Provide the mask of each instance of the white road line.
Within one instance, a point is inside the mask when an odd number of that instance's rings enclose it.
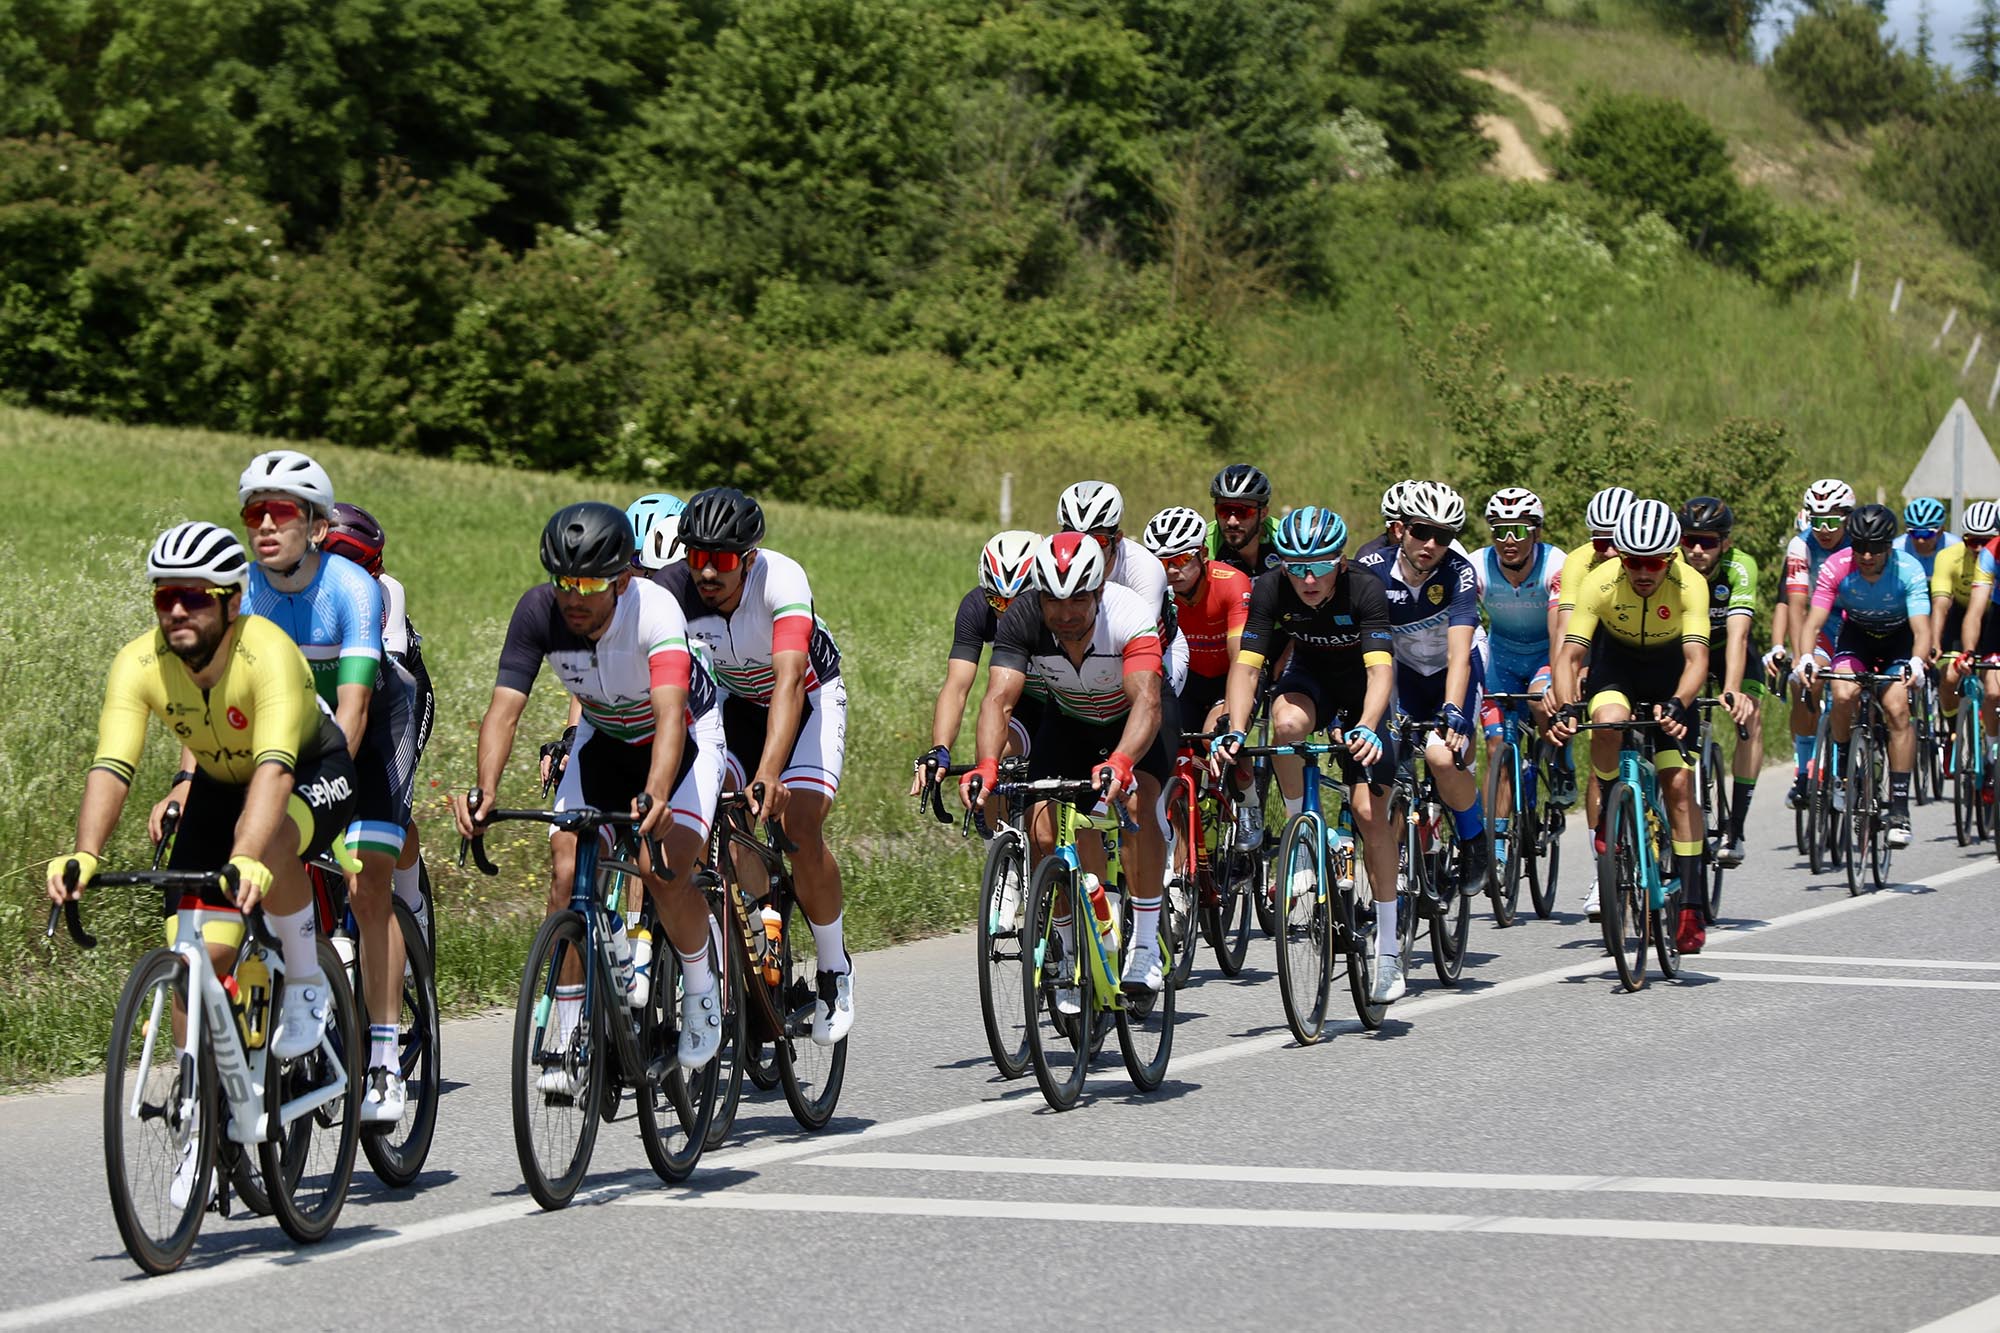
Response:
[[[1910,968],[1961,971],[2000,971],[2000,962],[1986,961],[1859,957],[1831,955],[1807,955],[1738,951],[1706,950],[1699,956],[1704,964],[1713,961],[1745,961],[1883,968]]]
[[[1365,1170],[1124,1161],[1042,1159],[969,1155],[834,1152],[805,1160],[804,1165],[856,1169],[1037,1176],[1120,1178],[1290,1185],[1706,1196],[1887,1205],[2000,1209],[2000,1190],[1980,1190],[1759,1180]]]
[[[1688,975],[1730,982],[1756,982],[1853,987],[1874,987],[1987,991],[2000,990],[2000,982],[1925,978],[1902,978],[1841,975],[1724,971],[1711,973],[1692,973]]]
[[[366,1237],[347,1244],[336,1237],[316,1247],[235,1259],[214,1268],[195,1270],[0,1313],[0,1330],[27,1327],[130,1307],[177,1293],[231,1284],[274,1269],[290,1270],[359,1253],[373,1253],[537,1215],[533,1202],[512,1202],[397,1227],[379,1226]],[[1836,900],[1737,930],[1715,932],[1710,939],[1742,939],[1910,897],[1911,890],[1935,888],[1994,869],[1984,861],[1949,870],[1891,891]],[[979,1102],[874,1125],[841,1141],[845,1145],[863,1145],[1007,1113],[1022,1105],[1043,1105],[1029,1088]],[[1570,977],[1607,972],[1610,963],[1597,958],[1475,990],[1435,991],[1397,1005],[1397,1014],[1430,1014],[1553,984]],[[763,1147],[706,1156],[698,1170],[708,1173],[745,1170],[828,1152],[825,1139],[803,1136]],[[1174,1060],[1172,1068],[1182,1070],[1206,1067],[1275,1050],[1292,1041],[1288,1033],[1238,1041]],[[613,1186],[578,1196],[598,1201],[626,1194],[632,1186]],[[1091,1079],[1099,1085],[1126,1081],[1107,1072]]]
[[[1276,1229],[1483,1234],[1670,1242],[1675,1241],[2000,1257],[2000,1236],[1681,1222],[1611,1218],[1554,1218],[1498,1215],[1422,1214],[1103,1204],[1083,1202],[755,1193],[711,1194],[659,1193],[626,1196],[615,1201],[618,1205],[669,1209],[961,1218],[982,1221],[1008,1220]]]
[[[1991,1333],[2000,1327],[2000,1296],[1995,1296],[1913,1329],[1910,1333]]]

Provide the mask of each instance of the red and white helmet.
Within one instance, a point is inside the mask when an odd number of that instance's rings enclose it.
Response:
[[[1041,539],[1039,534],[1022,530],[1009,530],[997,534],[984,545],[979,563],[979,581],[983,590],[996,596],[1010,599],[1019,595],[1033,585],[1035,558]]]
[[[1852,487],[1839,479],[1828,478],[1816,481],[1807,488],[1804,498],[1804,507],[1808,514],[1814,516],[1849,512],[1856,506],[1856,497]]]
[[[1045,595],[1058,598],[1067,598],[1101,589],[1105,575],[1105,561],[1102,549],[1096,541],[1083,532],[1064,532],[1042,539],[1037,549],[1034,562],[1034,577],[1037,588]]]
[[[1485,507],[1484,516],[1488,524],[1527,522],[1540,526],[1544,520],[1544,506],[1539,496],[1524,487],[1506,487],[1494,493]]]
[[[1080,532],[1116,528],[1122,523],[1123,507],[1122,494],[1116,486],[1107,482],[1088,480],[1073,484],[1064,490],[1059,500],[1057,517],[1061,530]]]

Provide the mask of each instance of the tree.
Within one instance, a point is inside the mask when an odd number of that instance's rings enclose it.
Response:
[[[1459,70],[1479,62],[1493,8],[1486,0],[1373,0],[1346,18],[1338,50],[1336,93],[1345,106],[1357,109],[1383,128],[1398,164],[1408,169],[1446,172],[1474,165],[1490,154],[1493,146],[1477,130],[1476,118],[1488,105],[1483,87],[1465,78]]]
[[[1972,57],[1968,80],[1991,92],[2000,90],[2000,0],[1980,0],[1972,28],[1957,39],[1956,44]]]
[[[1914,104],[1923,85],[1922,67],[1887,43],[1882,34],[1883,19],[1873,10],[1853,0],[1838,0],[1820,10],[1801,16],[1773,54],[1769,70],[1775,86],[1809,121],[1836,124],[1850,135]]]

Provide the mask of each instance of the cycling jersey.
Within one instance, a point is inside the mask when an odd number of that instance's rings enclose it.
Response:
[[[1230,665],[1227,643],[1230,634],[1241,634],[1247,619],[1252,582],[1240,569],[1218,560],[1209,562],[1196,600],[1183,600],[1177,593],[1174,598],[1179,628],[1188,643],[1188,670],[1191,675],[1214,678],[1226,675]]]
[[[1572,549],[1564,556],[1560,571],[1552,584],[1550,605],[1565,611],[1573,611],[1576,605],[1577,592],[1585,586],[1591,574],[1604,562],[1613,558],[1609,555],[1599,555],[1593,539]]]
[[[1972,571],[1971,586],[1992,585],[1995,581],[1996,564],[2000,564],[2000,537],[1980,544],[1971,559]]]
[[[382,594],[383,610],[381,636],[384,653],[391,658],[420,657],[422,640],[408,617],[405,590],[398,580],[384,573],[376,578]]]
[[[595,641],[570,629],[563,618],[553,584],[541,583],[528,590],[517,603],[500,655],[496,685],[529,694],[544,660],[581,706],[583,716],[595,732],[625,743],[650,742],[656,729],[650,690],[674,684],[688,690],[684,719],[690,725],[717,705],[717,690],[705,660],[690,646],[687,628],[672,597],[650,582],[634,580],[618,598],[610,622]]]
[[[973,588],[962,598],[955,620],[949,659],[970,662],[976,666],[996,637],[999,615],[988,601],[983,588]],[[1040,700],[1046,697],[1046,690],[1038,679],[1030,678],[1026,687],[1027,696]]]
[[[1348,568],[1337,573],[1331,594],[1317,606],[1307,606],[1292,587],[1289,575],[1278,571],[1259,576],[1254,582],[1237,662],[1259,667],[1277,657],[1288,644],[1294,648],[1292,670],[1307,670],[1331,677],[1347,676],[1359,682],[1368,666],[1393,663],[1388,604],[1379,580]]]
[[[1743,551],[1731,548],[1718,562],[1707,578],[1710,592],[1709,611],[1712,642],[1721,643],[1721,632],[1727,620],[1734,617],[1754,618],[1757,608],[1758,569],[1754,559]]]
[[[1907,628],[1912,619],[1930,614],[1929,582],[1914,555],[1891,550],[1880,575],[1872,580],[1861,574],[1851,548],[1834,552],[1819,571],[1812,595],[1813,608],[1844,612],[1847,624],[1862,632],[1876,636]]]
[[[384,618],[383,595],[374,578],[360,566],[342,556],[322,553],[311,581],[303,588],[289,593],[274,588],[262,566],[252,566],[243,605],[246,612],[270,619],[296,643],[311,666],[317,691],[330,707],[339,707],[338,687],[355,684],[380,689]]]
[[[745,574],[737,609],[726,613],[704,607],[687,622],[688,637],[703,647],[721,685],[731,694],[762,707],[770,707],[776,679],[774,660],[776,652],[803,652],[808,656],[803,686],[808,696],[840,675],[840,653],[829,631],[816,616],[812,594],[804,571],[795,560],[769,549],[759,549]]]
[[[163,632],[156,628],[129,641],[115,657],[108,677],[93,768],[104,769],[129,785],[144,747],[148,715],[157,716],[194,755],[198,771],[223,784],[247,785],[258,766],[269,761],[296,772],[305,761],[346,749],[344,739],[315,696],[311,671],[299,649],[276,624],[256,615],[238,617],[222,650],[228,654],[221,678],[206,690],[196,684],[186,664],[169,650]]]
[[[1825,548],[1810,532],[1792,538],[1786,548],[1782,588],[1783,595],[1789,597],[1794,594],[1811,596],[1821,569],[1827,560],[1835,553],[1848,548],[1849,542],[1844,530],[1840,542],[1832,549]]]
[[[1545,664],[1549,653],[1549,606],[1551,595],[1562,569],[1564,552],[1550,543],[1537,542],[1530,556],[1527,575],[1516,586],[1503,570],[1497,547],[1480,548],[1471,559],[1478,582],[1478,598],[1487,616],[1489,638],[1496,655],[1519,659],[1537,657]]]
[[[1393,553],[1400,549],[1398,544],[1385,531],[1372,537],[1358,548],[1353,558],[1356,562],[1379,551],[1389,551]]]
[[[1019,596],[999,620],[992,651],[992,667],[1010,669],[1042,682],[1062,713],[1085,722],[1102,725],[1125,716],[1131,707],[1123,686],[1125,675],[1143,672],[1161,673],[1162,653],[1154,609],[1129,588],[1107,584],[1098,605],[1092,635],[1081,663],[1074,663],[1044,622],[1038,590]]]
[[[1683,558],[1673,558],[1662,580],[1651,595],[1642,597],[1633,589],[1621,562],[1612,558],[1592,570],[1577,593],[1577,601],[1566,631],[1566,643],[1588,647],[1600,629],[1614,643],[1646,651],[1674,648],[1689,643],[1708,644],[1709,629],[1707,611],[1711,595],[1705,581]]]
[[[1275,539],[1279,523],[1278,519],[1268,516],[1260,524],[1258,543],[1259,555],[1254,561],[1223,545],[1219,520],[1210,520],[1207,526],[1205,553],[1209,560],[1222,562],[1251,578],[1277,568],[1283,561],[1276,551]]]
[[[1478,630],[1478,581],[1470,560],[1448,551],[1436,566],[1412,585],[1404,578],[1405,561],[1385,548],[1356,561],[1358,568],[1379,580],[1384,589],[1393,638],[1393,653],[1398,665],[1422,677],[1444,673],[1449,663],[1449,631],[1460,626]]]
[[[1893,548],[1897,551],[1909,554],[1917,560],[1927,578],[1934,573],[1937,558],[1953,547],[1960,544],[1957,535],[1942,531],[1933,550],[1928,556],[1916,550],[1910,535],[1907,531],[1900,534],[1894,539]]]

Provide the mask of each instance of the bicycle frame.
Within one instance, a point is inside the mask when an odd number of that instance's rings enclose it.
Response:
[[[1121,816],[1115,812],[1107,817],[1082,812],[1073,803],[1057,800],[1055,804],[1055,842],[1052,854],[1060,858],[1073,876],[1081,875],[1083,870],[1076,845],[1078,831],[1094,831],[1103,835],[1106,855],[1106,878],[1121,893],[1125,891],[1120,854]],[[1118,983],[1116,959],[1107,954],[1105,942],[1092,923],[1078,922],[1072,933],[1080,940],[1087,934],[1092,944],[1086,953],[1098,1006],[1103,1009],[1122,1007],[1124,1000]]]

